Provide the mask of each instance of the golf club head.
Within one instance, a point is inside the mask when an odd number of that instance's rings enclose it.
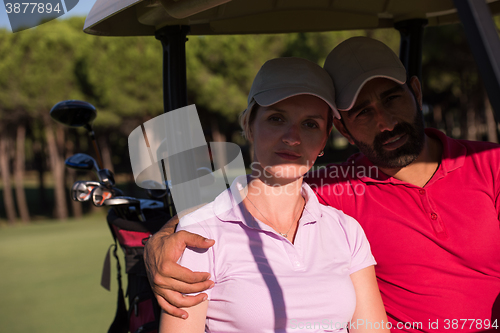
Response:
[[[76,153],[78,154],[73,155],[66,159],[65,164],[67,167],[79,170],[94,170],[99,173],[99,168],[95,160],[90,156],[86,154],[80,153]]]
[[[92,202],[95,206],[99,207],[103,206],[105,201],[108,200],[114,196],[115,194],[112,189],[105,187],[104,187],[100,185],[100,186],[94,188],[91,193],[91,198]]]
[[[142,212],[140,202],[140,200],[135,198],[124,196],[119,196],[104,200],[104,205],[108,206],[112,206],[118,213],[119,210],[115,208],[123,207],[127,207],[130,214],[134,210],[137,217],[141,222],[145,222],[145,217]]]
[[[105,186],[110,187],[111,187],[115,185],[115,181],[113,173],[108,169],[102,169],[97,172],[97,173],[100,180]]]
[[[80,202],[85,202],[90,200],[91,198],[91,194],[93,189],[100,186],[100,183],[95,181],[78,181],[73,184],[71,191],[71,196],[72,200]]]
[[[64,125],[72,127],[86,127],[88,131],[91,129],[91,125],[97,114],[96,108],[88,102],[76,100],[65,100],[67,101],[62,101],[53,106],[50,112],[50,116],[56,121]]]
[[[141,210],[150,209],[159,209],[164,208],[164,203],[160,201],[156,200],[144,199],[139,199],[140,201],[140,206]]]

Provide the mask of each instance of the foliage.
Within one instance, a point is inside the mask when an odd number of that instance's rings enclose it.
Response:
[[[98,116],[94,124],[97,137],[106,134],[117,172],[129,172],[127,137],[134,128],[163,112],[162,69],[162,44],[153,37],[100,37],[83,34],[83,18],[72,18],[64,20],[54,20],[38,27],[14,34],[0,28],[0,130],[12,137],[21,121],[28,125],[27,140],[27,166],[47,163],[34,158],[44,153],[45,137],[42,118],[56,102],[68,99],[80,99],[88,101],[98,108]],[[322,65],[330,50],[340,42],[352,36],[364,35],[381,40],[397,52],[399,44],[399,33],[393,29],[378,30],[266,35],[190,36],[186,46],[188,102],[196,104],[204,128],[210,137],[217,130],[229,140],[236,138],[239,128],[237,121],[239,113],[247,107],[247,95],[254,76],[265,61],[274,57],[287,56],[303,57]],[[443,110],[440,119],[434,118],[429,124],[445,129],[451,134],[464,137],[464,131],[453,131],[458,128],[470,125],[471,114],[477,110],[477,122],[483,122],[484,91],[459,24],[426,29],[424,40],[423,74],[424,98],[430,109]],[[62,157],[72,149],[92,154],[84,131],[66,130],[66,141]],[[495,18],[498,26],[500,18]]]

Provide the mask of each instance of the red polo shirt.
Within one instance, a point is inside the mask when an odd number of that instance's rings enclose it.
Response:
[[[433,177],[423,188],[389,177],[373,166],[363,154],[355,154],[344,164],[332,165],[311,174],[306,179],[317,192],[320,202],[342,210],[359,221],[366,234],[377,262],[376,271],[379,285],[389,319],[394,328],[416,328],[423,331],[441,332],[456,331],[483,331],[495,324],[500,326],[500,304],[500,232],[499,219],[500,203],[498,199],[500,188],[500,146],[496,144],[452,139],[436,130],[427,129],[425,134],[439,139],[443,145],[443,154],[441,164]],[[416,329],[403,329],[408,332]]]

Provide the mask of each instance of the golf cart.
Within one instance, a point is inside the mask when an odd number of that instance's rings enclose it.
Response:
[[[364,0],[311,0],[306,2],[298,0],[275,1],[259,0],[97,0],[87,17],[84,28],[85,33],[103,36],[155,36],[163,44],[164,62],[164,111],[166,112],[185,106],[187,102],[185,50],[186,35],[259,34],[387,28],[393,27],[401,33],[400,57],[410,76],[415,75],[420,77],[423,33],[424,27],[461,22],[496,116],[500,120],[500,41],[491,15],[500,14],[500,0]]]
[[[247,34],[282,33],[384,28],[395,27],[401,34],[400,56],[410,75],[420,76],[423,30],[426,25],[438,25],[462,21],[466,34],[488,93],[490,101],[500,120],[500,42],[492,18],[492,13],[500,13],[500,2],[480,0],[409,0],[405,1],[387,0],[348,0],[272,1],[256,0],[250,1],[234,0],[98,0],[89,14],[85,24],[84,31],[90,34],[105,36],[123,36],[154,35],[163,44],[164,62],[164,112],[187,106],[185,48],[186,35]]]

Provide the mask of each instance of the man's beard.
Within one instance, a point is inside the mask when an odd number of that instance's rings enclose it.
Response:
[[[358,141],[351,136],[352,139],[361,152],[376,166],[383,168],[388,168],[393,169],[405,167],[415,161],[423,149],[425,138],[423,115],[422,108],[418,107],[417,113],[412,124],[405,122],[397,124],[392,131],[384,131],[376,136],[372,146],[368,144]],[[383,148],[383,143],[390,139],[403,134],[408,135],[408,140],[404,145],[392,151],[388,151]]]

